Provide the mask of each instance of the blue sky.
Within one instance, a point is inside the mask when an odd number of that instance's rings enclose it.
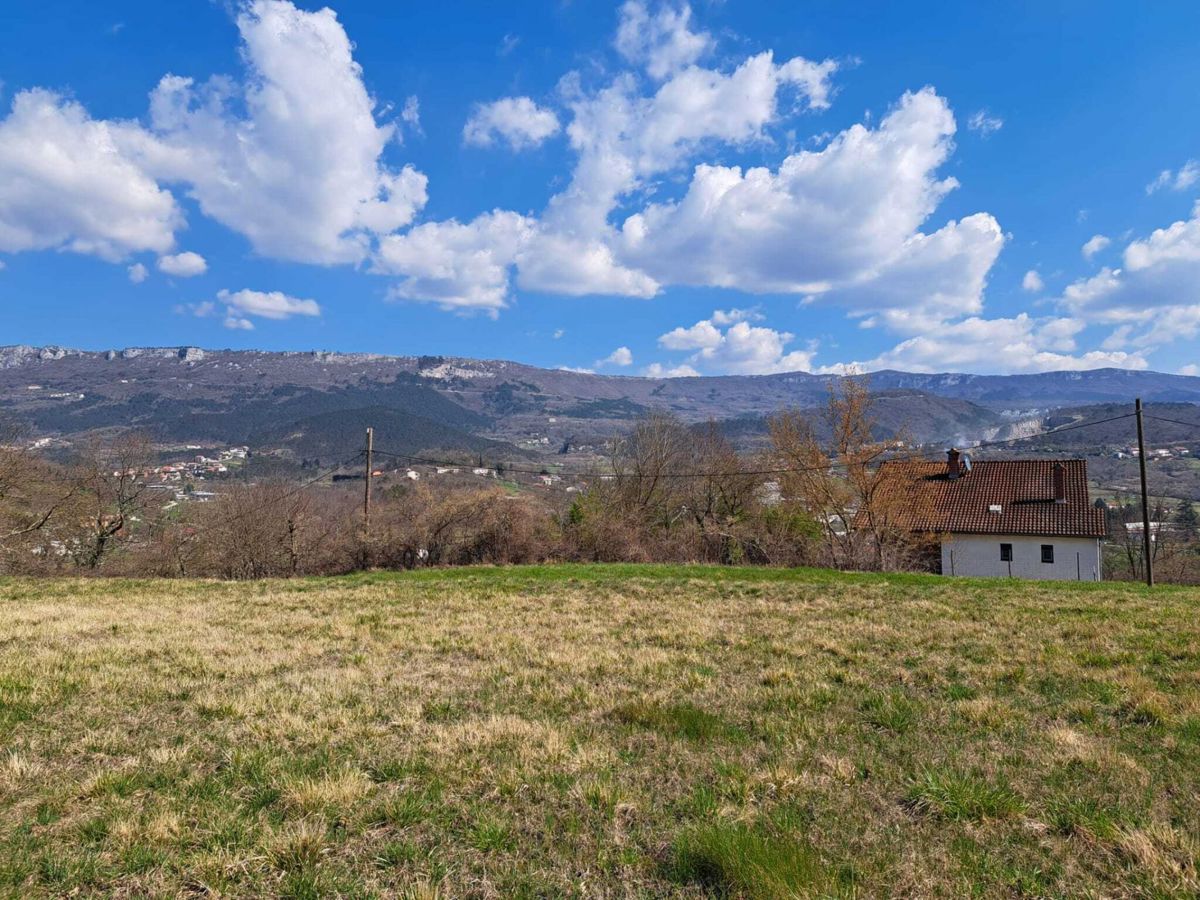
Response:
[[[893,368],[928,371],[1012,372],[1121,366],[1200,374],[1200,102],[1200,6],[1189,3],[842,4],[702,3],[425,4],[348,0],[329,9],[308,2],[43,2],[9,10],[0,48],[0,343],[52,343],[90,348],[174,344],[494,357],[619,374],[705,374]]]

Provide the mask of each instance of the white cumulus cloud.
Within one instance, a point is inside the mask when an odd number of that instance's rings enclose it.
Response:
[[[647,95],[641,91],[641,83],[629,73],[619,74],[609,85],[590,93],[569,78],[563,83],[573,117],[567,128],[568,141],[578,156],[569,186],[552,200],[546,216],[558,229],[605,236],[609,227],[608,217],[620,200],[664,172],[677,168],[706,144],[727,144],[737,147],[766,142],[768,126],[778,122],[781,96],[788,90],[814,110],[828,105],[829,80],[837,66],[831,61],[817,63],[798,57],[777,64],[769,51],[747,58],[729,72],[693,66],[674,74]]]
[[[245,72],[241,81],[220,75],[201,82],[167,74],[150,95],[149,129],[134,121],[95,121],[80,104],[43,89],[17,93],[10,114],[0,121],[0,250],[66,249],[115,261],[144,250],[167,256],[184,221],[170,186],[177,186],[197,201],[203,213],[247,237],[260,255],[317,264],[362,262],[378,237],[408,225],[426,201],[426,177],[411,167],[392,168],[381,161],[385,147],[396,137],[396,125],[379,123],[348,37],[332,9],[305,12],[286,0],[247,0],[236,8]],[[406,105],[401,119],[416,124],[416,105]]]
[[[712,313],[711,320],[715,325],[724,326],[743,321],[761,321],[766,317],[756,309],[731,308],[727,310],[717,310]]]
[[[529,243],[535,228],[535,222],[516,213],[499,210],[480,216],[465,225],[454,220],[426,223],[382,240],[375,263],[376,271],[401,276],[390,292],[391,298],[435,303],[443,309],[460,312],[480,311],[493,315],[508,304],[509,272],[519,252]]]
[[[689,365],[683,364],[676,366],[665,366],[659,363],[653,363],[643,369],[643,376],[653,378],[671,378],[700,377],[701,373]]]
[[[578,296],[593,294],[652,298],[660,289],[659,283],[641,270],[622,264],[613,248],[602,238],[586,238],[556,231],[544,223],[539,223],[516,261],[519,271],[518,284],[524,289],[557,295]]]
[[[825,367],[826,372],[866,372],[890,369],[917,372],[1019,373],[1116,367],[1136,369],[1147,368],[1147,362],[1141,354],[1114,350],[1096,350],[1076,353],[1077,336],[1085,327],[1083,320],[1068,318],[1037,319],[1022,313],[1014,317],[990,319],[971,317],[955,323],[944,323],[925,334],[910,338],[872,359]]]
[[[126,148],[162,180],[184,184],[206,214],[246,236],[260,254],[280,259],[325,264],[362,261],[370,251],[373,238],[409,224],[426,199],[426,178],[409,166],[396,170],[380,162],[385,146],[395,138],[395,125],[379,125],[349,39],[332,9],[304,12],[285,0],[254,0],[242,7],[237,19],[247,71],[243,84],[218,76],[198,85],[192,78],[166,75],[151,96],[151,132],[130,134]]]
[[[141,263],[135,263],[127,268],[127,274],[130,281],[135,284],[139,284],[143,282],[147,279],[149,274],[145,265]]]
[[[1021,285],[1023,290],[1033,293],[1041,292],[1044,288],[1044,282],[1039,273],[1035,270],[1031,269],[1026,272],[1022,279]]]
[[[616,44],[620,56],[638,69],[618,72],[595,87],[585,86],[583,75],[570,73],[559,83],[568,147],[575,159],[569,182],[538,215],[495,210],[470,221],[430,222],[382,240],[374,269],[399,277],[391,296],[493,315],[511,303],[513,288],[555,295],[609,294],[650,298],[673,284],[728,288],[748,293],[790,293],[807,303],[836,304],[868,326],[882,326],[907,334],[981,313],[988,276],[1007,239],[997,221],[985,211],[926,227],[938,206],[958,181],[939,173],[953,151],[956,120],[946,100],[931,87],[905,94],[878,124],[854,124],[814,148],[783,153],[775,164],[748,168],[708,161],[712,154],[752,150],[770,157],[780,123],[829,106],[837,63],[796,57],[777,61],[770,50],[709,68],[703,61],[715,56],[715,39],[694,27],[687,5],[651,8],[633,1],[621,7]],[[688,352],[705,355],[685,364],[708,371],[775,371],[812,368],[814,349],[784,349],[792,335],[752,325],[755,313],[736,323],[715,317],[691,327],[693,341],[708,327],[720,336]],[[476,143],[501,138],[482,113],[466,131]],[[675,199],[662,186],[682,179],[685,187]]]
[[[630,63],[643,66],[652,78],[663,79],[677,70],[691,65],[713,48],[714,42],[707,32],[691,31],[691,8],[685,4],[678,7],[663,4],[653,15],[641,0],[629,0],[620,7],[619,22],[614,44],[619,54]]]
[[[928,222],[957,181],[939,173],[952,153],[956,122],[948,103],[931,87],[905,94],[878,124],[858,123],[822,141],[819,149],[791,151],[772,164],[748,168],[710,160],[713,153],[753,149],[770,157],[776,126],[800,113],[829,107],[836,64],[797,57],[777,62],[770,51],[709,67],[717,46],[712,35],[694,26],[688,5],[650,6],[633,0],[620,8],[615,47],[634,70],[617,73],[597,87],[586,87],[580,73],[570,73],[559,83],[568,145],[576,158],[570,180],[540,215],[492,211],[467,222],[432,222],[384,241],[375,268],[400,277],[393,297],[432,302],[457,311],[482,310],[494,315],[511,302],[512,287],[561,295],[608,294],[649,297],[674,284],[721,287],[752,293],[785,293],[841,307],[868,327],[880,326],[911,336],[944,326],[966,333],[983,329],[1019,331],[1036,352],[1030,366],[1083,364],[1053,336],[1065,326],[982,318],[986,280],[1007,239],[995,218],[984,211],[928,227]],[[662,349],[688,354],[688,372],[766,372],[813,368],[816,345],[791,350],[794,335],[761,325],[758,311],[728,310],[661,336]],[[468,142],[524,141],[529,130],[494,128],[492,108],[480,106],[464,133]],[[980,109],[966,124],[985,135],[1003,126],[1000,118]],[[505,116],[521,120],[541,110],[528,98],[510,98]],[[919,361],[921,345],[905,341],[893,354]],[[680,196],[661,188],[691,171]],[[987,359],[986,343],[973,349]]]
[[[537,146],[560,131],[560,122],[553,111],[539,106],[528,96],[502,98],[491,103],[477,105],[463,128],[464,143],[479,146],[490,146],[498,139],[507,142],[512,149],[517,150]]]
[[[633,364],[633,355],[631,351],[628,347],[622,346],[616,349],[610,354],[596,363],[597,367],[607,365],[621,367],[627,367]]]
[[[1089,322],[1114,326],[1115,330],[1109,340],[1110,346],[1132,347],[1148,351],[1179,339],[1194,339],[1200,332],[1200,202],[1196,202],[1191,217],[1154,231],[1147,237],[1131,241],[1122,251],[1120,267],[1103,266],[1094,276],[1078,280],[1067,287],[1060,301],[1062,306],[1074,315],[1085,317]]]
[[[693,372],[704,371],[711,374],[763,374],[793,371],[808,371],[812,370],[816,347],[812,343],[807,350],[787,351],[786,347],[796,339],[793,334],[749,323],[745,310],[716,311],[710,318],[699,321],[688,327],[678,327],[660,336],[658,344],[667,351],[693,351],[684,364]]]
[[[563,295],[607,294],[650,297],[663,287],[653,276],[622,260],[610,216],[621,201],[653,178],[681,164],[704,143],[714,141],[742,144],[765,140],[765,126],[777,120],[777,97],[786,86],[815,107],[827,104],[828,79],[836,67],[832,62],[812,63],[799,57],[777,65],[769,52],[752,57],[730,72],[678,66],[697,57],[678,48],[696,43],[687,36],[690,12],[685,6],[652,16],[631,32],[630,17],[640,20],[639,7],[634,3],[622,9],[623,52],[636,55],[635,43],[665,61],[670,56],[677,63],[654,65],[666,80],[646,96],[634,74],[622,73],[596,91],[583,90],[577,75],[564,78],[562,95],[572,119],[567,128],[568,141],[577,158],[571,180],[539,218],[496,210],[468,222],[425,223],[410,234],[384,240],[375,269],[404,278],[391,294],[398,298],[432,302],[461,312],[473,308],[494,314],[509,303],[512,280],[524,290]],[[557,117],[525,98],[509,98],[478,109],[464,132],[468,141],[479,143],[502,137],[516,144],[530,143],[557,129]],[[414,251],[418,243],[438,263],[432,267]],[[650,30],[644,41],[636,36],[643,25]],[[501,214],[509,228],[496,227]]]
[[[1106,249],[1111,243],[1111,239],[1104,235],[1100,234],[1096,234],[1083,244],[1081,251],[1082,256],[1089,261],[1096,255]]]
[[[775,170],[699,164],[686,193],[680,201],[652,205],[625,220],[621,232],[623,256],[662,282],[727,287],[756,292],[781,292],[830,297],[862,312],[919,306],[948,316],[979,311],[987,275],[1005,240],[997,222],[981,212],[928,234],[919,228],[957,181],[938,178],[936,171],[949,155],[955,124],[947,103],[930,89],[906,95],[876,130],[858,124],[834,137],[823,150],[792,153]]]
[[[1169,169],[1161,171],[1157,177],[1146,186],[1146,194],[1152,194],[1163,189],[1178,191],[1188,190],[1200,181],[1200,162],[1193,160],[1189,160],[1177,170],[1173,171]]]
[[[167,252],[173,247],[175,230],[183,225],[183,216],[172,194],[157,183],[123,147],[122,134],[137,126],[93,120],[80,104],[43,89],[18,92],[7,117],[0,121],[0,250],[12,252],[62,248],[116,262],[138,251]]]
[[[190,251],[186,251],[178,254],[161,256],[157,263],[158,269],[166,274],[184,278],[197,276],[203,274],[208,270],[207,261],[200,254]]]
[[[225,326],[234,329],[250,330],[255,327],[251,317],[273,320],[285,320],[295,316],[315,317],[321,314],[320,305],[314,300],[296,298],[279,291],[264,292],[246,289],[236,291],[222,290],[218,292],[217,301],[225,306]],[[216,308],[211,305],[201,304],[194,308],[197,315],[208,315]]]

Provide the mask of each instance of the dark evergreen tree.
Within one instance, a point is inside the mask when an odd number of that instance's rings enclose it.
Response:
[[[1197,512],[1194,504],[1191,500],[1183,499],[1174,513],[1174,521],[1179,526],[1181,533],[1188,541],[1195,541],[1200,534],[1200,516]]]

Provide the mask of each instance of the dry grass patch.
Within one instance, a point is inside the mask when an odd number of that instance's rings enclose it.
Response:
[[[302,777],[289,779],[284,785],[281,795],[283,801],[303,814],[327,812],[337,813],[350,811],[372,791],[372,782],[359,770],[346,770],[315,777]]]
[[[612,896],[1035,896],[1183,897],[1196,895],[1200,828],[1200,600],[1195,591],[1013,583],[713,568],[576,566],[544,569],[461,570],[290,582],[0,581],[0,896]]]
[[[1116,836],[1115,845],[1141,872],[1147,874],[1152,885],[1161,890],[1170,891],[1189,892],[1194,896],[1200,893],[1200,840],[1162,822],[1145,829],[1124,829]]]

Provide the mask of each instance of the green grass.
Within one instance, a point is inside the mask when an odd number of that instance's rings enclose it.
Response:
[[[548,566],[389,573],[263,583],[0,579],[0,897],[190,895],[313,897],[469,896],[986,897],[1192,897],[1200,893],[1200,591],[1135,585],[1039,584],[915,576],[676,566]]]
[[[913,780],[905,798],[908,806],[918,813],[929,814],[952,820],[979,822],[989,818],[1005,818],[1015,816],[1024,810],[1024,802],[1007,784],[994,784],[977,775],[952,771],[926,770]]]
[[[691,703],[670,704],[666,705],[637,700],[614,708],[612,715],[615,720],[644,728],[654,729],[667,735],[682,737],[693,741],[738,740],[744,736],[736,726],[726,722],[718,716],[697,707]]]
[[[667,873],[677,883],[696,886],[721,895],[742,896],[759,900],[782,900],[824,893],[830,880],[817,855],[806,843],[802,835],[777,833],[739,823],[719,823],[699,826],[681,833],[675,840]]]

